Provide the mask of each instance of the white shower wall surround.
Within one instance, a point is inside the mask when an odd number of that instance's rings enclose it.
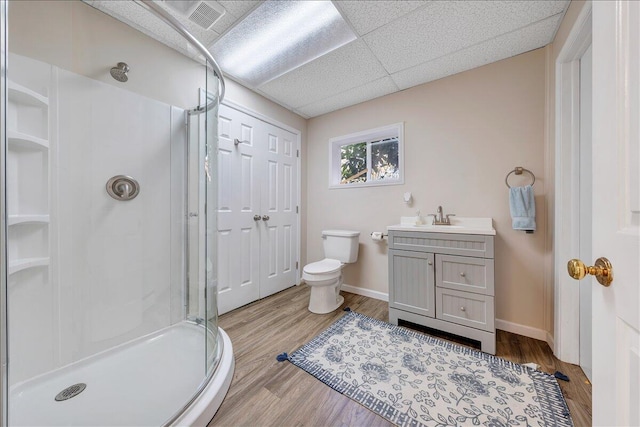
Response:
[[[9,234],[9,262],[27,258],[48,259],[48,264],[21,270],[9,275],[10,369],[10,386],[168,326],[184,319],[184,301],[180,290],[184,275],[184,238],[178,213],[184,209],[184,169],[184,110],[47,64],[12,54],[10,78],[17,84],[31,88],[48,99],[49,105],[44,126],[36,110],[22,114],[20,127],[50,143],[48,149],[39,152],[10,154],[15,166],[8,168],[8,207],[18,209],[8,215],[38,215],[49,220],[39,226],[12,225]],[[141,190],[136,200],[116,201],[106,193],[105,184],[110,177],[121,174],[133,176],[140,184]]]

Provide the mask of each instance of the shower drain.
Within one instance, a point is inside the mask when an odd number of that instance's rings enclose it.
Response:
[[[84,391],[86,387],[86,383],[77,383],[66,388],[60,392],[55,396],[55,401],[64,401],[72,398]]]

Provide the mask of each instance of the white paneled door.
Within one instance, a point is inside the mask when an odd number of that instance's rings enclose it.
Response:
[[[218,173],[219,178],[218,223],[219,274],[218,309],[221,314],[285,289],[297,283],[298,239],[298,135],[226,105],[221,105],[219,116],[219,138]]]
[[[608,288],[591,279],[593,303],[593,425],[640,425],[640,266],[640,126],[640,1],[599,1],[593,3],[593,192],[593,231],[592,252],[594,257],[606,257],[611,261],[613,268],[613,281]]]

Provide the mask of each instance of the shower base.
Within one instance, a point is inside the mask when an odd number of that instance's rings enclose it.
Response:
[[[222,402],[230,384],[234,368],[234,361],[231,341],[223,330],[219,329],[219,344],[223,348],[216,371],[200,394],[191,401],[187,409],[176,418],[176,413],[188,403],[202,383],[204,375],[205,331],[203,327],[183,322],[137,340],[17,385],[10,389],[8,414],[10,426],[160,426],[173,418],[175,423],[181,425],[205,425],[211,419]],[[59,392],[78,383],[85,383],[87,388],[68,400],[58,401],[54,399]]]

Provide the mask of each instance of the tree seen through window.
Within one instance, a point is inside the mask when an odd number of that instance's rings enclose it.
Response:
[[[369,181],[378,181],[387,179],[391,179],[395,180],[399,179],[399,146],[397,137],[392,137],[384,139],[372,141],[365,141],[341,146],[340,149],[341,184],[363,183]]]

